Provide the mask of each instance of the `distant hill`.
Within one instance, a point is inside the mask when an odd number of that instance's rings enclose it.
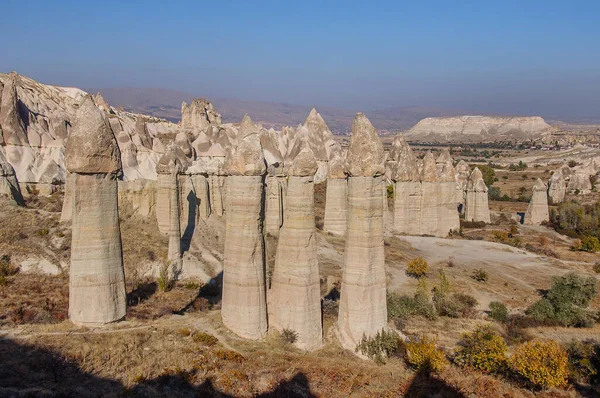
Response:
[[[426,117],[462,115],[463,111],[424,107],[396,107],[372,111],[340,109],[341,108],[315,106],[333,132],[340,134],[349,132],[355,113],[361,111],[367,115],[376,128],[382,131],[394,132],[407,129]],[[111,106],[122,106],[128,111],[156,116],[175,122],[179,121],[181,117],[181,106],[182,100],[190,103],[192,99],[200,96],[178,91],[158,88],[118,88],[96,89],[85,89],[91,93],[101,92]],[[260,122],[266,127],[280,128],[285,125],[294,126],[303,123],[313,106],[270,102],[240,100],[236,99],[207,97],[222,116],[224,122],[239,122],[245,113],[249,114],[253,120]]]

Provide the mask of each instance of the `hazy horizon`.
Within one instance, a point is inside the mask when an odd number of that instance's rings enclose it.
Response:
[[[14,70],[46,83],[86,88],[143,87],[176,90],[197,96],[368,110],[410,106],[462,109],[472,113],[511,115],[535,115],[560,119],[600,119],[600,54],[598,42],[600,27],[595,21],[600,5],[589,0],[568,4],[556,1],[500,2],[496,4],[466,3],[459,5],[438,1],[406,5],[388,1],[375,4],[343,2],[284,4],[278,2],[201,4],[184,2],[169,4],[151,1],[122,4],[111,1],[90,4],[66,3],[59,5],[35,1],[25,4],[11,0],[4,4],[0,33],[12,39],[3,41],[0,71]]]

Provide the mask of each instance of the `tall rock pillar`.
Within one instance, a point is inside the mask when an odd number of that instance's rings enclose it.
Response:
[[[524,224],[531,225],[541,225],[545,221],[549,221],[549,214],[547,196],[547,187],[539,177],[533,187],[533,191],[531,199],[524,218]]]
[[[442,236],[446,236],[449,231],[442,232],[439,227],[438,210],[440,200],[439,191],[440,183],[437,172],[437,167],[432,152],[428,152],[423,159],[423,167],[421,179],[421,193],[422,197],[421,204],[420,234],[423,235]]]
[[[256,340],[264,338],[267,330],[267,317],[264,244],[263,233],[264,211],[264,178],[266,167],[260,144],[259,130],[247,115],[242,120],[237,141],[228,150],[223,169],[228,175],[226,183],[226,220],[223,281],[222,308],[221,312],[224,325],[241,337]]]
[[[460,225],[458,208],[459,198],[459,192],[455,177],[456,172],[451,160],[446,160],[441,166],[439,176],[440,183],[439,184],[438,221],[438,230],[441,236],[446,236],[449,232],[460,230]]]
[[[269,325],[281,330],[287,329],[294,330],[297,334],[296,346],[302,349],[311,350],[321,346],[322,336],[320,284],[316,238],[313,178],[318,166],[315,156],[308,143],[304,141],[298,144],[303,145],[302,149],[289,166],[286,164],[286,172],[289,176],[285,217],[283,226],[280,230],[274,271],[271,285]]]
[[[72,232],[70,278],[69,289],[69,317],[74,323],[93,326],[106,324],[124,318],[126,311],[126,298],[118,208],[117,176],[121,171],[120,153],[115,137],[103,112],[95,106],[89,96],[84,99],[77,112],[75,124],[68,141],[66,151],[66,167],[72,174],[73,189]]]
[[[566,193],[566,183],[562,171],[558,168],[552,175],[549,181],[548,195],[553,204],[563,203]]]
[[[417,159],[409,145],[402,136],[397,136],[394,141],[394,150],[396,161],[394,167],[391,171],[391,178],[395,182],[394,195],[394,231],[401,234],[418,235],[420,231],[421,197],[421,188],[420,177],[417,165]]]
[[[488,189],[483,179],[481,171],[476,167],[471,174],[467,183],[466,191],[465,210],[465,220],[470,221],[490,223],[490,214],[488,200]]]
[[[329,168],[327,182],[323,230],[334,235],[343,235],[346,233],[347,221],[347,183],[346,176],[344,172],[344,166],[345,160],[341,155],[337,155],[333,159],[329,161]]]
[[[338,328],[341,345],[348,349],[354,349],[363,336],[372,336],[387,326],[386,278],[384,266],[383,213],[381,194],[382,190],[382,176],[385,172],[383,147],[375,129],[364,114],[358,113],[353,123],[350,144],[346,161],[346,172],[348,176],[348,221],[338,321]]]

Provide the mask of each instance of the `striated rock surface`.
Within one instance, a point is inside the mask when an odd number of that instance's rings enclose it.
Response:
[[[125,316],[126,304],[124,273],[118,212],[118,198],[117,175],[121,167],[117,142],[102,111],[94,105],[90,97],[86,97],[79,109],[72,135],[75,139],[69,139],[66,162],[72,175],[73,182],[72,193],[72,231],[69,299],[69,315],[74,324],[99,325],[120,320]],[[81,148],[75,148],[71,145],[81,145],[87,143]],[[103,144],[94,148],[90,143]]]
[[[483,179],[481,171],[476,167],[469,178],[466,189],[465,214],[465,221],[482,221],[487,223],[491,223],[488,199],[488,189]]]
[[[358,113],[353,124],[350,146],[346,161],[346,171],[349,175],[348,184],[348,220],[338,321],[339,338],[343,347],[354,350],[356,346],[363,336],[372,336],[387,326],[386,279],[384,264],[382,189],[383,185],[382,179],[384,158],[382,145],[375,130],[364,115]]]
[[[226,190],[226,216],[222,304],[221,313],[224,325],[241,337],[256,340],[261,339],[265,336],[267,329],[267,318],[265,274],[264,242],[262,233],[263,183],[262,176],[244,176],[232,175],[227,177]]]
[[[432,117],[423,119],[406,132],[407,139],[425,141],[454,141],[461,142],[465,141],[502,140],[509,138],[525,139],[539,136],[551,128],[541,117],[499,117],[477,116],[458,116],[456,117]]]
[[[548,195],[550,199],[553,204],[557,204],[563,202],[566,194],[566,182],[563,175],[560,169],[554,172],[549,180]]]
[[[287,184],[285,176],[267,176],[266,179],[265,227],[266,233],[277,234],[283,224],[284,218],[284,200]]]
[[[269,324],[279,330],[289,329],[296,332],[298,336],[295,345],[301,349],[310,350],[320,347],[322,342],[320,283],[317,253],[314,202],[314,187],[312,174],[316,171],[316,158],[307,144],[293,163],[288,169],[290,174],[288,185],[285,219],[279,238],[271,287]]]
[[[440,183],[438,189],[438,233],[445,237],[450,231],[459,230],[460,226],[458,207],[458,201],[459,192],[455,177],[456,172],[451,160],[446,160],[442,166],[439,177]]]
[[[464,160],[460,160],[456,166],[455,169],[456,172],[455,177],[459,190],[458,199],[459,204],[462,204],[460,213],[463,214],[465,210],[466,193],[468,181],[471,174],[471,168]]]
[[[541,225],[542,222],[549,220],[549,214],[547,196],[547,187],[539,177],[533,187],[533,193],[529,205],[525,214],[524,223],[528,225]]]
[[[345,159],[340,155],[336,155],[329,163],[329,174],[327,179],[326,196],[323,230],[334,235],[343,235],[346,233],[347,219],[347,182],[344,170]]]
[[[187,158],[176,143],[171,143],[168,147],[156,166],[156,172],[158,176],[156,200],[156,217],[160,233],[170,234],[171,226],[171,202],[173,198],[172,194],[176,177],[172,177],[172,173],[179,174],[185,171],[189,166],[189,162]]]

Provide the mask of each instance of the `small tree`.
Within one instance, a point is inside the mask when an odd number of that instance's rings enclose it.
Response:
[[[498,301],[494,301],[489,303],[489,317],[499,322],[504,323],[508,320],[508,310],[505,304]]]
[[[356,346],[355,351],[361,353],[379,364],[385,363],[386,359],[397,351],[400,346],[399,337],[393,332],[382,329],[374,337],[368,337],[364,334],[358,345]]]

